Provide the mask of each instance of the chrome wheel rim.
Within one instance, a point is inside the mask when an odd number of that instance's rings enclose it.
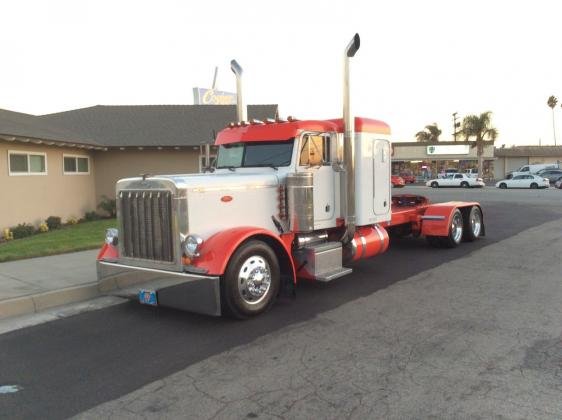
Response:
[[[252,305],[257,304],[264,300],[271,286],[271,271],[268,263],[262,256],[254,255],[245,260],[240,269],[238,275],[238,288],[240,296],[245,303]]]
[[[453,217],[451,225],[452,238],[455,243],[460,243],[461,237],[462,239],[463,230],[463,226],[462,217],[460,213],[456,213]]]
[[[474,236],[476,237],[480,236],[481,228],[482,225],[480,212],[478,211],[474,211],[471,218],[470,222],[472,231]]]

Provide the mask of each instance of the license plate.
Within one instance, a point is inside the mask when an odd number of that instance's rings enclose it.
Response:
[[[141,304],[151,305],[153,306],[157,306],[157,300],[156,291],[142,289],[142,290],[139,291],[139,300]]]

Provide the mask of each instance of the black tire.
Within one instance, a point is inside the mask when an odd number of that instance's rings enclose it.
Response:
[[[530,188],[532,189],[536,189],[538,188],[538,184],[533,182],[533,183],[530,184]]]
[[[501,183],[499,186],[500,189],[507,189],[507,185],[505,183]]]
[[[431,187],[434,188],[438,188],[439,186],[438,182],[434,181],[431,183]]]
[[[251,240],[240,246],[231,257],[224,275],[221,280],[221,292],[223,313],[228,316],[240,319],[245,319],[256,316],[268,310],[275,301],[279,291],[280,283],[280,270],[277,257],[273,251],[266,243],[256,240]],[[265,289],[263,278],[269,278],[269,285]],[[264,287],[263,294],[259,295],[260,291],[256,291],[256,284],[260,288]],[[252,295],[251,290],[257,293]],[[260,276],[257,280],[255,276]]]
[[[448,236],[444,237],[440,237],[441,245],[446,248],[454,248],[458,246],[461,242],[463,237],[464,228],[464,224],[462,214],[459,209],[455,209],[451,218],[452,222],[449,226],[449,232]]]
[[[482,235],[483,229],[483,219],[481,209],[477,206],[473,206],[464,221],[464,226],[463,239],[469,242],[475,241],[478,237]]]
[[[464,188],[469,188],[469,186],[470,186],[468,182],[464,181],[462,182],[461,182],[460,186]]]

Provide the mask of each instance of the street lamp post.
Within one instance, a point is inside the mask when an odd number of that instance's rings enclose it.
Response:
[[[456,143],[457,131],[457,112],[455,112],[452,114],[453,118],[453,134],[454,140]]]

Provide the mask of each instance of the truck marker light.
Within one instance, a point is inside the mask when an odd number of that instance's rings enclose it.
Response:
[[[233,197],[228,195],[224,195],[226,196],[222,196],[220,200],[225,203],[229,202],[233,200]]]

